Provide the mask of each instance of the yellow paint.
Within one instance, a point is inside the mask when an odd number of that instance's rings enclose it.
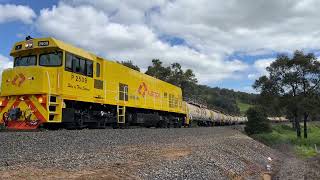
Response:
[[[48,121],[49,111],[48,106],[50,105],[49,98],[47,98],[47,109],[40,110],[45,114],[48,122],[61,122],[61,116],[63,104],[63,100],[74,100],[94,103],[115,105],[164,111],[182,114],[186,114],[186,105],[183,101],[181,88],[175,86],[126,67],[118,63],[99,57],[79,48],[73,46],[53,38],[41,38],[32,40],[33,48],[25,48],[26,41],[19,42],[15,44],[10,54],[11,56],[15,57],[45,53],[56,51],[63,51],[63,62],[61,67],[47,67],[39,66],[17,67],[5,70],[2,77],[1,94],[2,97],[13,97],[27,94],[53,96],[57,97],[57,109],[54,120]],[[80,57],[93,61],[93,77],[90,77],[71,72],[65,70],[65,59],[66,51]],[[102,89],[94,88],[95,79],[103,82]],[[119,83],[129,86],[127,92],[120,92]],[[45,41],[49,42],[49,46],[41,47],[38,46],[39,41]],[[120,100],[120,93],[128,95],[128,101]],[[101,69],[100,77],[97,77],[97,63],[100,63]],[[31,96],[33,102],[40,104],[37,100],[35,96]],[[18,45],[21,45],[21,49],[15,50]],[[36,57],[39,65],[39,56]],[[0,117],[2,120],[2,113]]]

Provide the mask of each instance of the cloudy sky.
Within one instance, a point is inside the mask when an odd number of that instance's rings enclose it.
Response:
[[[201,84],[226,88],[249,92],[253,92],[251,86],[255,79],[265,73],[265,69],[274,59],[278,53],[290,53],[297,48],[319,55],[320,41],[320,10],[320,1],[314,0],[241,0],[152,0],[145,1],[127,0],[62,0],[58,1],[46,0],[22,0],[18,1],[8,0],[0,0],[0,70],[12,66],[12,59],[8,54],[14,42],[22,40],[27,35],[34,37],[44,37],[51,36],[68,42],[86,49],[106,58],[114,60],[131,60],[145,70],[153,58],[157,58],[161,60],[167,65],[173,62],[178,62],[185,68],[192,68]]]

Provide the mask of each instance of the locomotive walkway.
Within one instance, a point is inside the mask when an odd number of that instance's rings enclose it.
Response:
[[[75,179],[243,179],[259,179],[267,170],[267,165],[271,165],[272,172],[278,172],[277,168],[284,160],[281,153],[253,140],[240,132],[229,127],[214,127],[209,128],[153,129],[129,129],[65,130],[30,132],[0,132],[0,179],[64,179],[68,178]]]

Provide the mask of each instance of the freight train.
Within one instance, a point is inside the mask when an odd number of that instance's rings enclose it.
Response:
[[[86,127],[103,128],[107,126],[122,127],[133,125],[143,126],[172,127],[190,126],[194,122],[202,126],[211,126],[215,124],[229,124],[242,123],[246,121],[246,117],[235,117],[188,103],[183,100],[181,88],[129,68],[113,61],[108,60],[54,38],[35,38],[27,37],[25,41],[15,43],[10,53],[14,61],[14,67],[3,71],[2,76],[0,100],[0,123],[9,129],[35,129],[41,126],[51,127],[60,126],[71,128],[82,128]]]

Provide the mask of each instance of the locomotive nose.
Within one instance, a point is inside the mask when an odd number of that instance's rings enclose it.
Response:
[[[46,75],[47,74],[45,69],[41,67],[16,67],[12,69],[8,69],[3,72],[2,80],[1,93],[2,96],[16,95],[33,94],[45,94],[47,90],[48,86],[47,84],[50,84],[47,79],[48,79]]]

